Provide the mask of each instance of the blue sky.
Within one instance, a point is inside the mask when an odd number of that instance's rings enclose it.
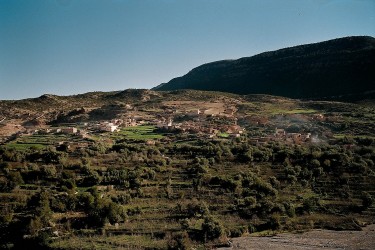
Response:
[[[63,95],[76,94],[91,91],[102,91],[121,90],[129,88],[150,88],[175,77],[183,75],[193,68],[207,62],[225,59],[235,59],[285,47],[354,35],[364,35],[375,36],[375,0],[369,0],[0,0],[0,99],[17,99],[40,96],[44,93]]]

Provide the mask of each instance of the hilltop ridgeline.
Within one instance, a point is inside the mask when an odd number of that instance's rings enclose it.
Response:
[[[205,64],[195,68],[184,76],[175,78],[168,82],[155,87],[154,90],[192,89],[229,92],[239,94],[266,94],[297,98],[353,100],[372,98],[374,94],[375,70],[375,38],[366,36],[341,38],[317,43],[298,46],[263,53],[250,57],[246,57],[235,60],[225,60]]]

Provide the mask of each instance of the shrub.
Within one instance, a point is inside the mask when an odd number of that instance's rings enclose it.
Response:
[[[125,219],[126,217],[126,213],[122,206],[112,202],[112,201],[106,199],[102,199],[98,198],[100,199],[96,199],[93,205],[90,209],[88,213],[90,221],[95,227],[102,227],[107,221],[111,223],[114,223],[119,222]]]
[[[83,180],[82,183],[83,186],[94,186],[99,184],[101,179],[99,175],[96,171],[90,170],[86,175]]]
[[[255,207],[257,203],[256,198],[251,196],[249,197],[244,198],[244,205],[247,207],[251,208],[255,208]]]
[[[11,210],[10,206],[4,206],[6,207],[2,207],[0,211],[0,224],[2,224],[4,225],[11,222],[13,218],[14,213],[12,209]]]
[[[205,218],[203,223],[202,226],[202,232],[204,235],[205,241],[216,239],[223,235],[224,233],[224,231],[222,225],[216,220],[212,217],[210,216]]]
[[[256,232],[256,228],[253,224],[249,224],[248,227],[248,231],[249,233],[253,233]]]
[[[245,226],[240,226],[242,227],[237,227],[230,230],[230,236],[233,237],[241,237],[244,233],[248,232],[248,228]]]
[[[315,159],[313,159],[310,163],[313,168],[317,168],[320,167],[320,163],[319,160]]]
[[[295,208],[293,204],[289,202],[285,202],[283,203],[285,210],[286,214],[290,217],[294,217],[295,215]]]
[[[303,210],[308,213],[310,213],[316,211],[320,204],[319,203],[319,198],[317,197],[312,197],[305,199],[303,202]]]
[[[272,215],[269,220],[269,225],[270,229],[275,230],[279,229],[281,227],[280,216],[279,214],[272,214]]]
[[[187,205],[185,213],[189,217],[201,217],[209,214],[209,211],[207,206],[206,203],[197,201],[198,200],[193,200],[192,202]]]
[[[167,244],[167,248],[170,250],[184,250],[191,249],[191,243],[188,235],[187,232],[178,232],[180,233],[175,233],[171,235],[170,239],[168,239]]]

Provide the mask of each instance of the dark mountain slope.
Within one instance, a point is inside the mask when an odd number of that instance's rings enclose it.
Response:
[[[214,62],[202,65],[192,70],[184,76],[175,78],[168,82],[155,87],[154,90],[192,89],[222,91],[243,94],[267,94],[298,98],[323,98],[334,99],[338,97],[349,100],[352,98],[361,99],[363,93],[375,91],[375,37],[349,37],[331,40],[323,42],[282,49],[275,51],[262,53],[251,57],[246,57],[235,60],[227,60]]]

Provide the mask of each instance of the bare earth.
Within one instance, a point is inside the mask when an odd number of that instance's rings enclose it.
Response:
[[[375,225],[366,226],[362,231],[342,231],[320,230],[315,230],[300,234],[296,234],[286,233],[271,237],[252,237],[254,236],[234,238],[232,241],[232,247],[226,248],[218,248],[222,250],[239,249],[274,249],[278,250],[285,249],[306,250],[311,249],[325,249],[329,250],[334,249],[351,249],[355,250],[364,249],[375,249]]]
[[[22,122],[21,120],[17,120],[13,119],[15,120],[8,120],[4,125],[0,127],[0,136],[9,136],[23,129],[24,128],[20,125]],[[1,121],[1,116],[0,119]]]

